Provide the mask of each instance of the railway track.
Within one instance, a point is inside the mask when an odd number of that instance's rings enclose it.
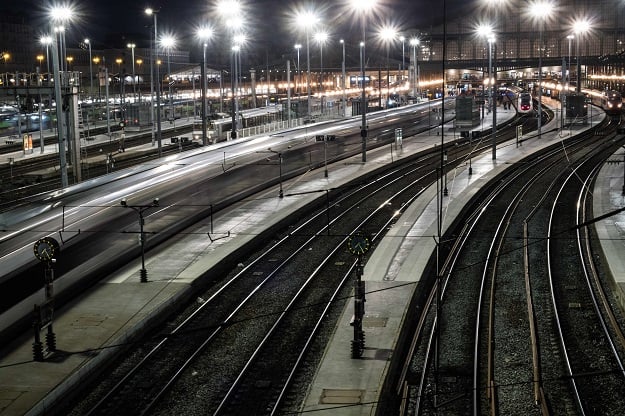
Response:
[[[421,316],[412,343],[411,354],[406,363],[397,387],[414,414],[433,414],[442,410],[456,414],[620,414],[625,404],[609,397],[622,397],[622,340],[615,315],[596,275],[586,227],[579,227],[585,220],[585,208],[594,167],[602,163],[619,145],[614,139],[615,125],[605,125],[585,136],[556,145],[550,152],[539,158],[527,160],[505,174],[474,209],[469,219],[450,235],[458,235],[448,247],[441,243],[441,265],[436,281],[431,282],[425,311]],[[591,298],[593,291],[598,293],[597,301]],[[563,320],[555,327],[556,316]]]
[[[425,188],[435,180],[440,153],[436,150],[417,157],[409,163],[350,187],[333,190],[328,194],[328,204],[299,224],[284,231],[271,246],[243,261],[244,267],[225,278],[222,284],[199,297],[205,300],[199,308],[193,307],[171,330],[166,329],[139,352],[130,355],[142,357],[132,370],[107,379],[104,385],[93,390],[99,392],[74,408],[73,414],[113,414],[124,409],[137,414],[197,412],[219,414],[237,414],[246,409],[255,409],[264,414],[277,414],[282,407],[293,408],[297,394],[291,387],[301,367],[305,366],[311,350],[322,351],[323,347],[317,340],[317,332],[325,326],[328,332],[326,319],[331,309],[340,310],[351,287],[345,283],[352,278],[357,265],[353,255],[347,253],[345,242],[350,235],[361,231],[375,244],[402,211]],[[467,153],[489,147],[490,143],[477,141],[473,146],[450,145],[454,151],[448,167],[466,163]],[[456,147],[466,150],[463,157]],[[500,134],[507,134],[503,128]]]
[[[592,155],[568,173],[564,182],[557,190],[557,196],[552,205],[549,220],[549,232],[547,239],[548,274],[561,351],[566,363],[566,374],[579,414],[586,415],[596,414],[611,415],[620,414],[625,407],[625,400],[620,399],[624,393],[625,371],[623,361],[625,344],[621,330],[615,318],[606,294],[593,266],[593,257],[586,227],[579,226],[588,220],[585,208],[588,203],[588,186],[599,166],[607,158]],[[579,251],[575,259],[570,253],[571,241]],[[575,200],[574,208],[567,206],[562,201]]]
[[[266,409],[269,405],[276,409],[285,397],[289,382],[311,343],[329,308],[341,308],[336,299],[354,270],[356,260],[345,250],[345,240],[356,231],[362,231],[374,241],[396,217],[400,201],[416,197],[423,184],[432,180],[435,170],[420,163],[403,167],[353,189],[342,189],[326,209],[322,209],[296,227],[284,231],[282,236],[240,271],[229,278],[214,293],[201,296],[207,300],[160,343],[126,380],[116,386],[89,414],[111,414],[117,412],[110,407],[117,401],[119,409],[129,409],[138,414],[200,411],[218,414],[232,414],[244,408]],[[151,378],[150,391],[136,394],[146,377]],[[165,367],[169,369],[167,376],[157,382],[156,367],[165,373]],[[135,391],[131,396],[117,396],[122,391]],[[187,395],[202,394],[202,400],[198,401]],[[137,400],[137,396],[151,398],[145,401]],[[225,365],[223,357],[230,357]],[[173,383],[180,377],[180,384]]]

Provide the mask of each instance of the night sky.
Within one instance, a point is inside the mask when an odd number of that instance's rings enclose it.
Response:
[[[11,11],[25,13],[28,19],[36,23],[36,27],[47,27],[46,11],[50,4],[71,4],[77,15],[67,36],[74,36],[76,43],[87,37],[91,39],[95,48],[122,48],[130,41],[147,47],[152,19],[143,13],[146,7],[160,9],[158,20],[159,33],[173,33],[180,44],[192,49],[200,43],[194,36],[198,26],[204,22],[209,22],[223,33],[217,35],[211,47],[220,47],[224,34],[215,12],[214,1],[200,0],[129,0],[88,0],[65,2],[53,2],[49,0],[26,0],[11,6]],[[305,43],[305,35],[289,23],[296,10],[306,6],[313,7],[324,20],[323,29],[329,33],[331,42],[336,42],[343,37],[348,43],[357,45],[360,39],[360,21],[342,6],[347,1],[335,0],[320,0],[307,2],[284,0],[241,0],[245,6],[249,41],[247,49],[257,51],[259,56],[276,57],[293,52],[293,43]],[[370,26],[367,30],[371,34],[377,26],[390,24],[408,34],[413,33],[417,30],[427,31],[431,27],[442,23],[443,3],[429,0],[378,0],[377,13],[369,17]],[[446,0],[448,19],[460,12],[466,3],[459,0]],[[9,7],[5,4],[0,10]]]

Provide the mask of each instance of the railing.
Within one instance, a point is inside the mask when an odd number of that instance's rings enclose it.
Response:
[[[238,137],[242,138],[262,134],[264,134],[299,126],[304,124],[304,118],[300,118],[296,119],[292,119],[290,126],[288,120],[282,121],[276,121],[265,124],[260,125],[247,128],[241,129],[237,131]],[[231,140],[231,130],[226,133],[226,140]]]
[[[0,87],[8,88],[23,87],[52,87],[54,84],[53,74],[43,73],[24,73],[20,72],[12,73],[5,72],[0,74]],[[60,71],[60,83],[62,87],[79,87],[81,74],[79,71]]]
[[[288,120],[275,121],[251,127],[240,129],[237,132],[239,138],[247,137],[262,134],[264,134],[296,127],[314,122],[324,121],[342,118],[338,107],[334,108],[328,108],[322,113],[317,113],[310,117],[294,118],[290,120],[290,125]],[[225,133],[226,140],[231,140],[231,131]]]

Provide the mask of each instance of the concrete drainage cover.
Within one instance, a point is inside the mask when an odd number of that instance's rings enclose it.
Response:
[[[365,390],[341,389],[323,389],[319,404],[358,404],[362,403],[365,395]]]
[[[105,315],[95,314],[87,314],[79,317],[70,324],[75,328],[85,329],[88,328],[97,327],[104,323],[109,317]]]
[[[363,326],[366,327],[372,328],[377,327],[386,327],[387,322],[389,318],[383,317],[368,317],[366,315],[363,319]]]

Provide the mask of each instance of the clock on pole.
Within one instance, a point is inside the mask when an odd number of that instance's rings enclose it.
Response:
[[[370,243],[368,239],[364,236],[360,234],[355,234],[350,237],[348,241],[348,248],[352,254],[361,255],[365,254],[370,248]]]
[[[34,247],[34,254],[36,258],[43,262],[49,262],[53,260],[60,250],[60,245],[54,238],[50,237],[43,237],[35,242]]]

